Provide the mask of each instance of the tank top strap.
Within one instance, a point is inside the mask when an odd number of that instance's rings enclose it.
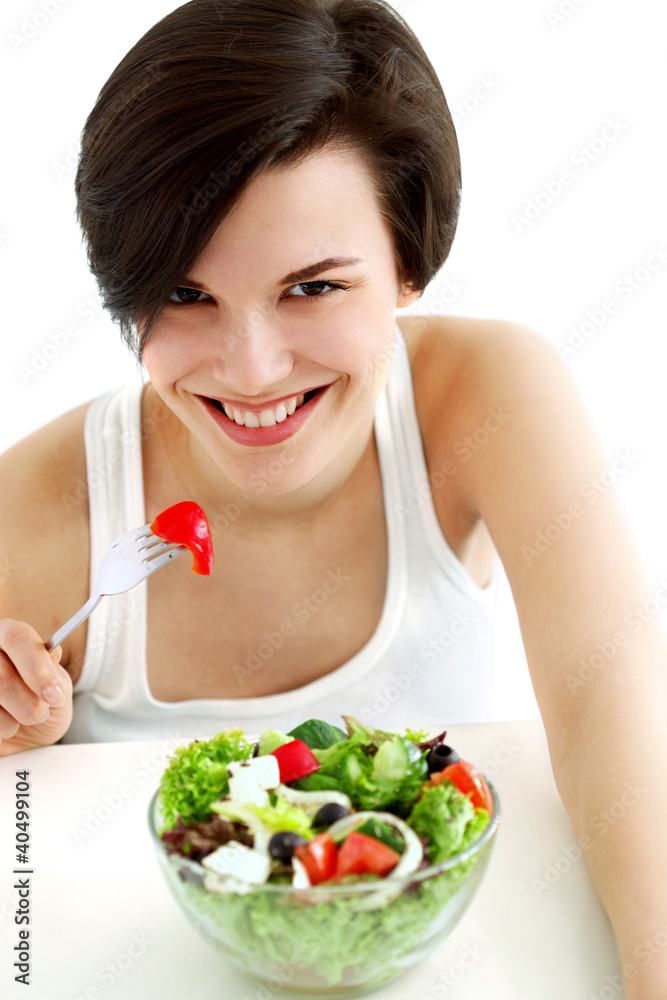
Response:
[[[90,593],[94,588],[103,558],[114,540],[146,522],[142,456],[141,405],[143,384],[131,383],[105,393],[93,400],[86,414],[84,428],[90,532]],[[129,649],[142,649],[145,645],[146,580],[125,594],[105,596],[89,617],[86,647],[83,666],[76,685],[76,692],[95,690],[106,661],[117,661],[119,641]]]
[[[496,558],[491,579],[483,589],[471,576],[452,550],[443,533],[434,504],[433,490],[447,489],[447,476],[452,473],[453,464],[429,471],[416,409],[413,376],[405,340],[397,323],[395,358],[392,365],[392,377],[386,385],[388,410],[392,423],[392,432],[401,487],[401,502],[396,512],[406,531],[409,551],[416,555],[428,552],[456,589],[477,603],[487,605],[495,600],[500,572],[500,561]]]

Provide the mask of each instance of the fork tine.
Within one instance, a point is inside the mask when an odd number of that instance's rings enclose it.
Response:
[[[153,560],[155,557],[160,555],[164,552],[175,548],[184,549],[184,545],[164,540],[160,540],[150,547],[142,547],[139,551],[142,562],[146,563]]]
[[[175,558],[182,554],[186,550],[184,546],[179,546],[148,560],[144,560],[147,570],[147,574],[149,575],[166,565]]]
[[[177,543],[172,543],[158,536],[150,535],[138,540],[140,543],[137,547],[139,552],[148,554],[160,546],[163,546],[167,544],[175,544]]]
[[[137,540],[153,535],[150,528],[150,524],[146,524],[129,532],[115,540],[110,547],[112,549],[116,549],[130,545],[134,545]]]
[[[135,538],[138,539],[143,537],[147,537],[150,535],[154,535],[149,524],[145,524],[142,528],[138,529],[133,533]]]

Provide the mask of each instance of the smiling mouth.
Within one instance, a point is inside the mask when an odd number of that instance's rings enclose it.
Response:
[[[304,402],[297,407],[294,412],[296,412],[311,399],[328,386],[322,386],[304,393]],[[219,400],[208,397],[204,397],[211,403],[222,413],[227,417],[223,405]],[[247,412],[241,407],[235,406],[231,409],[237,409],[242,413]],[[260,411],[250,411],[259,414]],[[273,409],[276,407],[266,407],[269,409]],[[285,419],[289,419],[290,415]]]

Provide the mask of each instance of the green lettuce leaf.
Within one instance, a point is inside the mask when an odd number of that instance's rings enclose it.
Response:
[[[301,807],[290,804],[282,797],[278,797],[274,805],[266,806],[251,805],[251,807],[267,829],[274,832],[283,831],[292,831],[301,835],[306,839],[310,839],[314,836],[310,819]]]
[[[271,753],[279,747],[293,741],[294,737],[274,729],[264,729],[260,735],[258,743],[258,755],[267,755]]]
[[[428,769],[425,759],[426,754],[411,741],[396,734],[383,732],[364,725],[349,717],[344,717],[350,734],[347,740],[337,742],[327,748],[312,750],[322,768],[295,784],[301,790],[311,791],[330,788],[341,791],[349,796],[355,809],[389,809],[404,817],[422,790],[421,786],[428,776]]]
[[[406,728],[404,736],[407,739],[413,742],[418,743],[426,742],[429,738],[427,731],[422,729],[412,729]]]
[[[418,835],[426,839],[428,843],[428,859],[431,864],[438,864],[464,849],[479,836],[489,821],[489,816],[485,809],[477,813],[469,798],[463,795],[452,782],[445,780],[439,785],[425,789],[420,799],[415,803],[408,817],[408,822]]]
[[[162,776],[160,787],[160,795],[164,819],[161,832],[176,827],[179,815],[186,825],[193,821],[204,822],[212,816],[211,803],[227,794],[229,790],[227,764],[234,760],[248,759],[252,754],[253,746],[245,740],[241,729],[223,731],[207,741],[196,740],[188,745],[177,748]]]

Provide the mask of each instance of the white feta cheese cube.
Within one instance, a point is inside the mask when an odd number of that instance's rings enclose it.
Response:
[[[271,754],[267,754],[245,760],[231,762],[226,766],[229,776],[243,776],[250,779],[263,789],[274,789],[280,782],[279,764],[276,757]]]
[[[244,805],[253,804],[261,806],[269,805],[269,796],[267,791],[263,789],[254,781],[250,777],[246,777],[245,774],[233,774],[229,779],[229,798],[237,805]]]
[[[270,873],[271,865],[269,857],[251,848],[236,841],[230,841],[202,859],[201,864],[210,871],[221,876],[231,876],[237,879],[255,884],[262,884],[266,882]]]

